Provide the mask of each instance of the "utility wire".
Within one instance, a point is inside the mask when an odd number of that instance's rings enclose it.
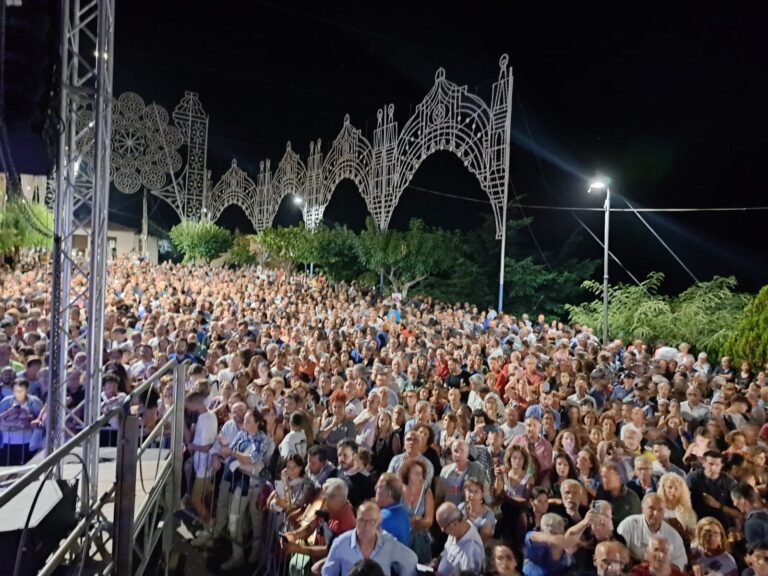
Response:
[[[668,212],[672,213],[677,212],[681,213],[690,212],[735,212],[758,211],[768,211],[768,206],[753,206],[751,207],[688,207],[666,208],[611,208],[610,213],[639,213],[646,212],[661,213]],[[578,212],[605,212],[604,208],[569,206],[557,206],[526,204],[518,204],[514,199],[509,202],[507,206],[521,206],[527,209]],[[487,205],[492,204],[490,200],[470,198],[410,184],[408,187],[434,195]]]
[[[650,297],[650,295],[645,287],[623,264],[591,230],[575,212],[571,211],[570,214],[592,237],[611,257],[644,292]],[[537,164],[541,180],[547,194],[551,197],[555,196],[550,189],[545,177],[541,160],[538,154],[534,154]],[[521,95],[518,95],[519,104],[524,122],[531,142],[535,142],[522,101]]]
[[[697,285],[701,282],[698,279],[669,246],[664,241],[659,235],[637,211],[635,214],[638,218],[662,245],[675,259],[692,278]],[[627,199],[623,199],[630,208],[634,211],[634,209]]]

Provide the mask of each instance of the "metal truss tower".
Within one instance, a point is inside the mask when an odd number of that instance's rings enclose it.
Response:
[[[68,361],[78,352],[85,352],[86,360],[83,380],[86,390],[83,423],[86,427],[99,417],[103,359],[103,327],[107,262],[107,230],[110,175],[112,95],[114,55],[114,18],[115,0],[61,0],[61,42],[60,131],[54,207],[55,227],[52,269],[51,382],[47,429],[47,447],[49,453],[66,442],[66,420],[71,417],[65,402]],[[89,438],[84,445],[83,454],[89,482],[81,478],[81,510],[88,510],[96,501],[98,475],[98,434]],[[89,234],[89,253],[80,259],[73,251],[73,235],[80,228]],[[70,320],[79,317],[84,329],[75,334],[71,331]],[[91,110],[92,114],[83,118],[83,110]]]

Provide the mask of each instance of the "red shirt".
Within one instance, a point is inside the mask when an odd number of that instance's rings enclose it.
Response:
[[[645,562],[632,568],[630,572],[630,576],[653,576],[649,569],[649,566],[647,562]],[[685,573],[681,571],[674,565],[672,565],[671,568],[670,576],[685,576]]]
[[[334,535],[339,535],[356,527],[356,519],[350,503],[348,501],[337,513],[330,516],[327,523],[329,528]]]

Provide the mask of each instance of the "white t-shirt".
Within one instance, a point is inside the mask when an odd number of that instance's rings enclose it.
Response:
[[[215,413],[211,411],[207,411],[200,415],[197,421],[193,441],[193,445],[202,446],[212,445],[216,441],[218,430],[218,421]],[[204,478],[212,475],[213,471],[210,465],[210,461],[212,454],[210,452],[195,452],[193,456],[194,469],[197,478]]]
[[[279,451],[282,458],[286,459],[292,454],[298,454],[303,457],[306,457],[307,447],[307,439],[304,431],[295,431],[291,430],[283,439],[279,446]]]

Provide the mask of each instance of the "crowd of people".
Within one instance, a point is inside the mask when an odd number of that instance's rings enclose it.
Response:
[[[768,575],[768,513],[763,502],[768,489],[765,367],[695,355],[686,343],[599,341],[588,327],[479,309],[469,305],[443,305],[422,297],[398,302],[360,287],[254,268],[234,270],[117,258],[110,263],[106,306],[102,403],[106,410],[170,360],[189,363],[185,385],[185,460],[184,505],[199,523],[192,545],[202,550],[232,547],[224,571],[255,563],[268,552],[285,558],[285,572],[293,575],[400,574],[599,575]],[[44,266],[0,275],[0,465],[24,464],[43,446],[49,383],[50,279]],[[83,381],[85,353],[72,345],[66,376],[67,427],[82,427],[82,407],[90,391]],[[144,425],[151,426],[173,402],[173,381],[168,375],[140,401]],[[73,309],[68,326],[74,336],[86,329],[85,312]],[[106,444],[115,438],[111,423],[101,438]]]

